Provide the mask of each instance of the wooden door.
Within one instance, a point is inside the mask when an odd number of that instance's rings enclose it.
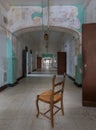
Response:
[[[37,69],[41,69],[42,62],[42,58],[41,57],[37,57]]]
[[[64,52],[57,52],[57,73],[60,75],[64,74],[64,71],[66,74],[66,53]]]
[[[25,48],[22,52],[22,76],[25,77],[26,77],[26,72],[27,74],[26,69],[26,51]]]
[[[96,106],[96,24],[85,24],[83,25],[82,38],[82,45],[83,61],[83,81],[82,85],[83,89],[83,105],[88,106]]]

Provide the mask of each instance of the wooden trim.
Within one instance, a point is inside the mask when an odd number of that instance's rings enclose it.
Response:
[[[0,87],[0,93],[2,91],[8,87],[7,83],[6,85]]]
[[[82,104],[83,106],[96,107],[96,101],[84,101],[83,99]]]

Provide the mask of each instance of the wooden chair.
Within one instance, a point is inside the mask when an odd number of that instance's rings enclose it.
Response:
[[[48,91],[44,92],[39,95],[37,95],[36,103],[37,111],[37,118],[39,115],[40,114],[46,117],[51,120],[51,125],[53,129],[54,125],[54,117],[53,116],[58,112],[61,110],[62,111],[62,115],[64,115],[63,100],[64,85],[65,79],[65,73],[63,79],[63,80],[59,82],[55,83],[56,81],[55,82],[56,78],[56,75],[53,76],[52,81],[52,89]],[[49,104],[49,110],[48,110],[45,112],[44,113],[39,111],[39,106],[38,101],[41,101],[45,103]],[[55,104],[59,102],[61,102],[60,107],[56,106],[58,105]],[[46,114],[49,112],[50,112],[50,117]],[[54,112],[54,108],[58,109]]]

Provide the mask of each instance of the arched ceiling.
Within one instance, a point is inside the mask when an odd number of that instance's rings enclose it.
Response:
[[[47,2],[49,1],[49,6],[52,5],[64,5],[79,4],[83,5],[84,7],[88,5],[90,1],[88,0],[59,0],[61,1],[55,0],[4,0],[4,2],[8,3],[11,6],[17,6],[15,5],[19,6],[17,5],[21,6],[19,5],[24,6],[24,5],[26,6],[28,5],[29,6],[42,4],[42,1],[44,5],[44,2],[47,6],[48,3]],[[50,27],[49,32],[49,36],[48,45],[50,48],[54,48],[56,46],[59,48],[59,45],[62,45],[62,42],[64,45],[64,41],[67,39],[65,38],[69,38],[66,36],[72,36],[78,38],[79,36],[79,34],[73,30],[65,29],[67,28],[54,27]],[[16,32],[14,32],[14,35],[18,37],[20,39],[22,38],[23,41],[27,43],[34,43],[38,44],[38,43],[42,42],[43,37],[42,30],[42,26],[41,29],[37,27],[38,28],[32,28],[34,29],[30,28],[30,29],[28,28],[20,30]],[[3,3],[3,0],[1,0],[2,1]],[[43,42],[44,44],[44,39]],[[54,47],[52,47],[53,45]]]
[[[54,48],[54,52],[57,48],[57,51],[61,49],[64,44],[65,42],[66,44],[66,40],[69,40],[67,39],[71,37],[78,38],[79,38],[79,33],[73,30],[65,28],[59,27],[50,26],[48,33],[49,34],[49,38],[47,42],[48,42],[48,46],[49,52],[52,52]],[[39,27],[26,28],[15,32],[14,35],[23,41],[23,43],[25,43],[26,45],[26,43],[34,45],[38,45],[36,46],[40,45],[39,49],[40,47],[42,50],[42,47],[46,45],[46,41],[44,39],[44,33],[42,31],[42,27],[39,26]],[[46,29],[48,27],[45,27],[45,31]]]

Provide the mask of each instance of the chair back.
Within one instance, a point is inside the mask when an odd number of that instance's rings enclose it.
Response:
[[[56,75],[53,76],[52,83],[52,93],[53,97],[51,98],[54,98],[54,96],[60,94],[63,99],[64,86],[65,80],[65,72],[62,80],[63,81],[60,81],[56,83]]]

